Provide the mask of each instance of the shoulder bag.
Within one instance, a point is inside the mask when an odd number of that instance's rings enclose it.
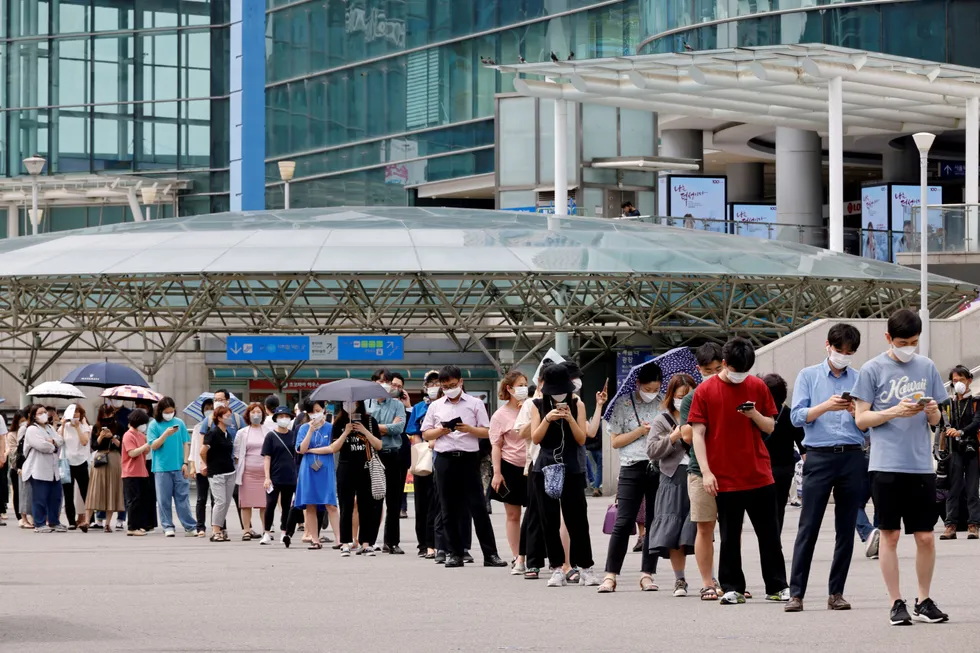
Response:
[[[379,457],[374,454],[370,445],[366,448],[368,459],[366,464],[369,474],[371,483],[372,497],[376,500],[382,500],[385,498],[387,489],[386,485],[385,468]]]
[[[432,448],[431,450],[428,442],[423,441],[411,446],[411,458],[412,460],[410,470],[413,476],[423,477],[433,474]]]

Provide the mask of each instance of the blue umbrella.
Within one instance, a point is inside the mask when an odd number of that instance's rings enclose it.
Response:
[[[208,392],[202,394],[182,410],[185,414],[193,418],[198,422],[203,421],[204,417],[202,407],[205,400],[214,398],[214,393]],[[229,398],[229,407],[235,414],[244,415],[247,410],[247,405],[233,394]]]
[[[675,374],[684,373],[691,375],[697,383],[701,382],[702,378],[697,368],[696,358],[688,347],[680,347],[671,350],[650,360],[633,367],[617,391],[612,401],[607,404],[603,419],[607,420],[611,419],[613,410],[619,398],[627,397],[637,390],[637,376],[640,369],[651,364],[660,367],[662,379],[660,391],[661,395],[665,394],[670,380]]]
[[[101,362],[82,366],[69,373],[62,381],[77,386],[87,386],[108,388],[126,385],[145,387],[149,387],[148,382],[136,371],[123,365],[106,362]]]

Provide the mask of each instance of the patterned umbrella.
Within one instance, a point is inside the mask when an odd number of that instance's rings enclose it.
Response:
[[[632,368],[622,385],[618,388],[613,400],[608,403],[603,418],[607,420],[611,419],[613,410],[617,401],[622,397],[626,397],[635,392],[637,388],[637,377],[639,370],[645,366],[653,364],[660,368],[662,376],[660,394],[666,393],[671,377],[679,373],[686,373],[692,376],[698,384],[702,379],[697,367],[696,358],[688,347],[678,347]]]
[[[85,394],[73,385],[57,381],[48,381],[40,384],[27,393],[30,397],[41,398],[86,399]]]
[[[106,389],[100,396],[104,398],[111,398],[129,400],[137,400],[148,401],[152,403],[156,403],[162,400],[164,396],[145,387],[130,385],[123,385]]]
[[[207,399],[214,399],[214,393],[207,392],[202,394],[196,399],[183,409],[183,412],[198,422],[203,421],[204,415],[202,410],[203,402]],[[247,405],[233,394],[232,394],[229,401],[229,407],[235,414],[244,415],[247,410]]]

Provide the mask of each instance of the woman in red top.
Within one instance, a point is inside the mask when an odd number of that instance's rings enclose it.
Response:
[[[149,475],[146,463],[146,454],[150,448],[145,435],[149,421],[148,413],[142,409],[136,409],[131,412],[128,419],[129,428],[122,437],[122,480],[127,514],[128,536],[145,536],[148,528],[152,527],[152,516],[154,508],[151,492]]]

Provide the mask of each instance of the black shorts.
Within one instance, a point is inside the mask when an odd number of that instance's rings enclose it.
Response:
[[[528,484],[527,479],[524,475],[524,467],[513,465],[505,460],[501,460],[501,474],[507,489],[505,490],[503,484],[500,490],[506,494],[503,498],[495,491],[491,488],[490,498],[511,505],[527,506],[527,494]]]
[[[900,530],[903,522],[906,534],[921,532],[932,532],[939,518],[936,506],[936,474],[921,474],[886,472],[872,472],[871,477],[873,498],[876,516],[881,530]]]

